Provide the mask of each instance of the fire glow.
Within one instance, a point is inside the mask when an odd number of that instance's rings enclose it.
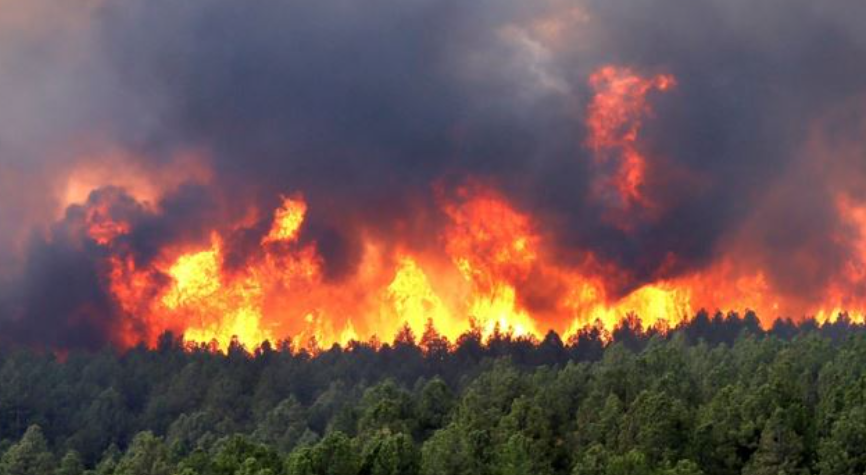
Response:
[[[354,281],[330,284],[323,280],[321,261],[315,246],[301,246],[296,240],[308,208],[302,198],[287,198],[275,212],[272,230],[262,242],[263,257],[254,264],[230,272],[224,269],[221,238],[215,234],[208,249],[166,257],[156,268],[139,271],[119,260],[113,261],[112,287],[123,308],[144,310],[147,326],[146,342],[152,343],[166,329],[182,333],[189,342],[212,343],[224,348],[235,338],[248,345],[290,337],[300,346],[332,344],[395,335],[405,324],[420,336],[431,321],[437,331],[451,340],[475,326],[487,338],[495,331],[539,339],[550,328],[567,335],[596,324],[610,332],[626,315],[639,315],[648,326],[673,326],[693,316],[700,308],[756,309],[760,315],[772,315],[778,306],[760,274],[732,278],[733,270],[723,262],[707,271],[641,287],[613,302],[606,294],[605,277],[589,258],[584,270],[558,266],[534,228],[531,218],[517,211],[492,190],[474,188],[462,190],[467,197],[445,209],[451,223],[443,232],[444,251],[452,266],[451,271],[438,275],[437,265],[425,269],[422,257],[404,251],[394,256],[379,255],[376,243],[368,243],[364,266]],[[521,290],[530,278],[541,278],[549,285],[566,288],[555,308],[534,312],[523,302]],[[815,316],[828,319],[843,308],[815,308]],[[127,345],[137,343],[142,335],[120,333],[117,340]],[[106,235],[102,226],[93,227],[94,239],[102,240]],[[365,295],[359,298],[340,298],[340,294]]]
[[[590,133],[588,146],[595,154],[595,161],[601,165],[616,159],[616,165],[609,180],[603,181],[599,189],[609,187],[617,192],[619,206],[626,207],[637,204],[645,206],[649,204],[641,189],[644,185],[647,164],[645,159],[636,146],[643,116],[649,115],[652,111],[648,105],[646,96],[650,91],[655,90],[663,92],[675,86],[676,80],[671,75],[660,75],[647,79],[637,75],[628,69],[607,66],[594,73],[589,82],[596,92],[589,107],[587,120]]]
[[[723,253],[713,262],[697,270],[681,272],[616,293],[624,271],[587,249],[574,253],[581,257],[564,262],[540,223],[529,210],[520,209],[492,185],[468,179],[439,202],[442,225],[430,239],[436,243],[417,250],[409,243],[389,242],[376,235],[360,236],[362,253],[358,268],[348,277],[333,281],[326,276],[325,259],[316,240],[301,239],[316,208],[297,190],[287,190],[276,209],[253,211],[268,216],[268,227],[258,235],[256,248],[237,265],[228,265],[226,235],[213,229],[208,242],[195,247],[161,248],[155,258],[142,265],[119,244],[133,225],[112,217],[111,200],[86,206],[87,235],[97,245],[109,251],[107,280],[111,295],[122,312],[135,318],[118,320],[111,332],[115,344],[128,347],[140,343],[152,345],[165,330],[183,334],[186,341],[226,348],[234,339],[248,346],[289,338],[296,347],[324,346],[393,336],[406,326],[419,336],[432,327],[452,341],[473,328],[486,337],[498,332],[539,339],[550,329],[568,336],[592,325],[610,333],[623,319],[636,314],[646,326],[672,327],[694,316],[698,310],[755,311],[766,326],[785,312],[799,311],[825,322],[848,310],[856,321],[863,304],[852,290],[866,272],[866,245],[859,244],[840,278],[816,300],[789,302],[769,285],[762,268],[740,266],[735,257]],[[646,191],[648,178],[653,172],[651,159],[643,152],[640,134],[643,121],[653,118],[651,92],[667,93],[678,84],[672,75],[641,76],[628,68],[604,66],[588,79],[594,94],[585,110],[588,135],[585,146],[592,154],[597,171],[592,192],[616,227],[627,233],[637,221],[652,220],[652,210],[659,206]],[[866,208],[842,196],[837,207],[859,236],[866,234]],[[243,220],[224,229],[252,231]],[[138,206],[149,207],[152,197]]]
[[[756,309],[760,315],[772,315],[779,307],[760,274],[736,277],[728,263],[721,262],[707,271],[641,287],[614,301],[606,293],[604,270],[589,258],[584,268],[576,269],[557,265],[530,217],[518,211],[494,191],[474,186],[461,189],[462,197],[444,209],[451,223],[442,231],[443,250],[452,268],[442,273],[439,266],[424,267],[424,257],[404,250],[393,256],[382,256],[375,242],[368,243],[363,267],[352,281],[333,284],[325,282],[316,245],[301,246],[296,240],[304,225],[307,206],[300,196],[286,199],[274,213],[273,226],[261,245],[263,256],[253,264],[230,272],[224,269],[221,236],[214,234],[210,247],[197,251],[166,256],[157,268],[139,271],[119,260],[113,261],[112,287],[123,308],[143,310],[147,324],[146,342],[152,343],[166,329],[183,333],[188,342],[212,343],[224,349],[234,337],[248,346],[292,336],[295,346],[327,345],[396,334],[405,324],[420,336],[431,322],[439,332],[451,340],[475,326],[486,337],[497,331],[538,338],[551,328],[566,335],[597,324],[609,332],[627,315],[639,315],[647,326],[673,326],[693,316],[699,308]],[[566,289],[554,308],[533,312],[523,300],[521,291],[531,279],[540,278],[547,284]],[[816,315],[827,320],[843,308],[815,308]],[[137,344],[142,334],[118,334],[119,342]],[[105,239],[104,225],[92,228],[96,240]]]

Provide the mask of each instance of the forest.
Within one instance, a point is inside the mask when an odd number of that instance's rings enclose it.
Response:
[[[538,475],[863,474],[866,467],[866,330],[843,316],[832,324],[780,320],[770,329],[763,329],[754,314],[702,314],[674,329],[645,329],[634,315],[609,336],[592,327],[564,340],[553,331],[540,341],[497,331],[487,340],[476,329],[449,343],[430,324],[422,336],[403,329],[390,344],[373,341],[329,348],[294,348],[288,342],[267,343],[251,351],[236,343],[223,351],[207,346],[190,346],[174,335],[164,334],[155,348],[58,352],[19,347],[0,347],[0,475],[408,475],[423,474]]]

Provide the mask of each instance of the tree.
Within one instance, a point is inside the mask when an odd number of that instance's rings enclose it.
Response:
[[[253,433],[253,438],[282,452],[290,452],[308,429],[306,411],[294,397],[288,397],[266,414]]]
[[[96,467],[95,471],[97,475],[115,475],[115,469],[121,456],[120,452],[116,445],[112,444],[103,454],[102,457]]]
[[[195,449],[178,463],[177,472],[180,475],[209,475],[214,473],[213,462],[213,457],[208,453],[201,449]]]
[[[62,459],[58,468],[54,473],[57,475],[82,475],[84,472],[84,466],[80,456],[76,451],[68,451]]]
[[[38,425],[32,425],[26,431],[18,443],[9,448],[0,460],[0,475],[43,475],[51,473],[54,467],[53,457],[49,450],[41,429]]]
[[[699,408],[692,447],[695,456],[710,473],[734,475],[740,473],[750,454],[755,451],[760,437],[761,421],[747,415],[744,409],[753,404],[749,400],[748,390],[740,386],[727,385],[717,392],[713,398]]]
[[[275,468],[263,467],[257,459],[253,458],[246,459],[234,473],[234,475],[279,475]]]
[[[499,424],[493,433],[495,446],[492,463],[495,473],[505,473],[514,474],[519,473],[526,468],[536,474],[552,473],[552,463],[557,445],[554,439],[549,415],[535,400],[523,395],[513,401],[509,414],[501,419]]]
[[[453,423],[445,428],[437,431],[423,444],[421,462],[421,475],[468,475],[473,474],[474,461],[472,452],[468,442],[459,427]]]
[[[818,449],[818,461],[817,465],[818,471],[821,475],[838,475],[853,473],[866,473],[866,410],[861,407],[855,407],[839,416],[838,420],[834,423],[830,436],[821,440]]]
[[[615,455],[610,458],[605,471],[605,475],[652,475],[652,471],[646,456],[641,452],[637,450],[632,450],[622,455]]]
[[[426,383],[420,393],[416,407],[416,417],[420,431],[425,435],[444,426],[455,404],[454,396],[447,384],[441,378],[436,377]]]
[[[414,475],[418,473],[420,468],[420,452],[409,435],[404,433],[390,434],[384,431],[375,435],[367,445],[362,466],[362,472],[371,475]]]
[[[604,475],[610,455],[604,446],[600,444],[594,444],[581,454],[576,460],[572,468],[572,475]]]
[[[686,445],[686,437],[685,430],[687,426],[686,411],[681,402],[662,392],[654,391],[643,391],[635,400],[625,416],[621,438],[621,446],[626,450],[637,449],[648,457],[651,463],[658,463],[662,461],[676,460],[679,454]]]
[[[579,442],[582,446],[591,446],[598,443],[614,449],[618,441],[624,417],[624,411],[622,401],[614,394],[608,394],[606,398],[600,391],[594,391],[581,405],[577,414],[577,422],[578,430],[576,435]]]
[[[126,442],[123,438],[128,432],[129,418],[123,397],[115,388],[111,387],[101,392],[82,414],[79,423],[80,428],[73,436],[70,441],[70,445],[78,450],[87,458],[93,458],[103,451],[105,447],[112,443],[120,444]]]
[[[236,435],[220,441],[215,448],[216,453],[213,459],[213,468],[215,475],[233,475],[242,473],[251,475],[268,474],[280,474],[283,467],[283,462],[277,453],[272,449],[266,446],[252,442],[246,436]]]
[[[428,360],[434,364],[434,367],[438,367],[445,360],[451,348],[451,346],[447,339],[439,333],[435,328],[432,320],[428,318],[420,343],[421,348],[424,352]]]
[[[358,475],[361,465],[361,459],[351,439],[341,432],[332,432],[326,436],[313,447],[301,447],[292,452],[286,463],[286,468],[289,475]]]
[[[674,466],[660,471],[658,475],[703,475],[703,472],[695,462],[685,459],[687,460],[681,460]]]
[[[491,466],[491,473],[495,475],[515,475],[532,474],[543,475],[552,473],[550,463],[545,459],[543,451],[539,451],[539,445],[521,433],[515,433],[509,437],[507,441],[495,449]]]
[[[669,475],[805,474],[834,475],[866,472],[866,327],[851,322],[797,327],[791,341],[750,329],[737,316],[718,314],[662,335],[628,334],[630,345],[608,344],[602,353],[565,346],[551,333],[542,344],[501,333],[486,343],[477,328],[462,338],[455,350],[417,350],[406,331],[395,346],[358,343],[317,352],[263,349],[252,355],[236,345],[226,354],[199,347],[180,348],[178,341],[166,337],[155,351],[142,346],[121,353],[73,351],[61,362],[52,355],[0,346],[0,475],[14,473],[115,475],[125,473],[188,475],[383,474],[476,475],[573,473],[579,475],[610,475],[627,472]],[[27,427],[42,420],[45,431]],[[116,447],[129,445],[125,455]],[[689,325],[704,326],[692,333]]]
[[[358,472],[360,462],[360,458],[356,448],[349,437],[340,432],[332,432],[324,437],[314,448],[314,459],[318,467],[323,468],[321,475],[352,475]]]
[[[167,442],[172,446],[179,446],[185,451],[189,451],[201,446],[207,446],[213,444],[221,436],[231,432],[234,425],[231,421],[227,420],[210,410],[195,411],[190,414],[181,414],[169,427],[167,434]]]
[[[315,475],[319,474],[314,455],[312,447],[301,447],[294,450],[289,456],[286,461],[286,473],[289,475]]]
[[[358,424],[359,433],[363,434],[386,429],[390,432],[394,433],[398,432],[411,433],[414,425],[414,412],[411,397],[391,380],[387,380],[366,391],[360,403],[360,416]]]
[[[142,432],[135,436],[132,443],[117,465],[114,475],[171,475],[172,467],[169,461],[167,449],[161,438],[155,436],[150,432]]]
[[[803,446],[801,438],[789,425],[785,417],[785,413],[781,408],[777,408],[766,424],[762,432],[759,446],[742,473],[746,475],[789,475],[805,473],[804,467],[801,465],[803,457]]]

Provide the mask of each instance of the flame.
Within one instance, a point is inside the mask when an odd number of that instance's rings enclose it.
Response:
[[[542,228],[538,217],[516,205],[494,187],[469,179],[462,187],[439,195],[441,225],[422,247],[396,237],[368,233],[362,226],[355,237],[363,249],[357,268],[339,280],[326,275],[326,259],[314,237],[304,232],[308,216],[317,212],[301,194],[285,195],[274,210],[256,210],[214,232],[207,243],[166,246],[153,260],[139,261],[124,248],[121,237],[133,232],[130,224],[114,216],[110,194],[103,201],[87,199],[83,220],[87,237],[110,253],[107,260],[109,288],[121,311],[132,318],[118,319],[115,340],[121,346],[153,342],[166,329],[183,334],[187,341],[225,348],[235,340],[251,347],[265,340],[290,339],[294,345],[312,348],[390,337],[405,327],[420,336],[431,322],[437,331],[452,341],[468,330],[477,330],[486,338],[499,332],[539,339],[550,329],[568,335],[592,325],[608,333],[635,314],[646,327],[670,328],[693,317],[699,310],[755,311],[768,328],[778,316],[815,316],[819,322],[835,320],[845,310],[854,321],[864,321],[866,282],[866,202],[844,193],[837,197],[837,213],[849,232],[835,239],[851,253],[838,275],[814,297],[785,294],[760,262],[741,258],[735,246],[721,249],[706,266],[674,273],[675,265],[664,265],[655,276],[640,281],[587,249],[571,249],[567,260]],[[589,78],[595,93],[587,109],[588,147],[602,173],[597,196],[613,204],[615,224],[628,227],[632,211],[650,209],[656,204],[645,193],[649,161],[641,149],[639,137],[644,118],[651,116],[648,93],[667,91],[677,84],[672,75],[642,76],[627,68],[604,66]],[[262,233],[255,250],[228,266],[231,248],[226,229]],[[111,184],[133,187],[132,200],[149,212],[160,212],[153,206],[163,189],[119,177]],[[257,224],[261,216],[271,216],[268,227]],[[189,175],[204,180],[208,174],[198,171]],[[79,190],[72,193],[78,201],[84,194]]]
[[[603,167],[612,163],[614,170],[603,173],[604,179],[596,183],[595,192],[603,201],[613,203],[613,208],[625,210],[635,207],[650,208],[654,205],[644,192],[647,170],[647,159],[638,148],[638,139],[643,117],[651,115],[652,111],[647,101],[647,94],[653,90],[664,92],[677,85],[672,75],[659,75],[649,78],[642,77],[629,68],[604,66],[590,76],[589,82],[595,93],[588,107],[587,115],[588,138],[586,144],[593,152],[596,165]]]
[[[530,219],[514,210],[500,197],[485,189],[447,208],[451,223],[443,236],[452,267],[437,275],[437,266],[422,267],[422,255],[404,254],[385,258],[374,243],[368,243],[365,258],[354,281],[335,284],[325,281],[316,245],[296,242],[307,214],[307,203],[299,196],[284,199],[281,207],[274,211],[273,227],[261,241],[262,256],[239,270],[227,271],[223,262],[223,240],[215,233],[208,248],[163,258],[153,269],[137,269],[133,259],[112,260],[111,287],[123,310],[145,315],[150,342],[164,330],[181,331],[188,342],[215,343],[224,349],[234,339],[249,345],[290,335],[297,346],[327,345],[370,338],[381,332],[395,334],[404,324],[420,335],[429,321],[446,337],[454,339],[476,323],[485,336],[499,330],[521,335],[540,335],[531,315],[519,304],[517,286],[537,258],[538,237],[532,233]],[[448,282],[439,289],[433,281]],[[118,338],[125,342],[135,338]]]
[[[168,308],[175,309],[185,305],[194,304],[199,304],[215,295],[220,289],[220,275],[219,246],[215,239],[214,248],[193,254],[182,255],[167,272],[174,280],[174,285],[168,293],[163,297],[162,302]]]
[[[467,188],[460,193],[470,198],[460,205],[447,207],[446,212],[452,221],[446,240],[446,250],[465,279],[471,285],[472,291],[468,314],[476,320],[484,334],[490,334],[495,328],[510,329],[517,335],[538,334],[531,317],[517,302],[515,284],[527,275],[537,260],[537,250],[538,236],[533,234],[529,218],[512,209],[504,200],[488,190],[474,193]]]
[[[201,342],[217,341],[221,347],[227,347],[234,337],[243,342],[260,342],[273,339],[273,335],[264,328],[259,308],[262,295],[261,283],[250,276],[226,281],[221,272],[221,242],[214,236],[211,249],[191,254],[182,255],[166,272],[173,280],[173,284],[160,300],[160,304],[170,312],[185,316],[188,324],[184,330],[186,340]]]
[[[589,326],[599,326],[609,334],[625,319],[636,314],[646,327],[668,328],[690,319],[700,308],[758,312],[767,327],[785,310],[780,297],[763,271],[746,271],[727,256],[704,269],[642,285],[620,297],[608,293],[615,273],[588,251],[582,264],[562,264],[530,215],[519,211],[493,189],[472,183],[459,190],[455,198],[442,205],[448,223],[441,233],[441,256],[404,249],[389,251],[370,237],[358,272],[346,281],[330,282],[323,275],[322,258],[315,243],[299,242],[309,206],[299,195],[287,199],[273,212],[273,225],[261,243],[261,255],[238,269],[226,269],[223,238],[215,232],[208,247],[188,252],[168,251],[152,268],[138,268],[133,258],[111,258],[111,290],[126,313],[144,316],[150,343],[164,330],[181,331],[187,341],[227,347],[234,339],[249,346],[277,338],[290,338],[295,345],[312,348],[394,335],[405,325],[419,336],[430,321],[442,335],[452,340],[474,327],[486,338],[498,332],[540,339],[549,328],[568,335]],[[843,196],[838,206],[857,231],[855,242],[860,258],[850,264],[848,279],[828,290],[824,304],[806,308],[821,321],[829,321],[859,302],[847,298],[866,272],[866,207]],[[536,278],[557,291],[541,310],[530,305],[532,283]],[[136,328],[124,327],[116,341],[128,345],[137,343]]]
[[[273,226],[269,234],[263,239],[262,243],[289,242],[296,240],[307,211],[307,205],[302,199],[284,198],[282,206],[275,213]]]
[[[415,331],[422,329],[428,320],[434,321],[439,329],[447,334],[453,335],[460,331],[459,324],[443,300],[433,289],[425,272],[412,257],[405,256],[400,258],[397,271],[387,290],[389,298],[397,317],[402,319]]]

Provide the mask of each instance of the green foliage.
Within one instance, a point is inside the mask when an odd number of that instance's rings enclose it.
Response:
[[[854,473],[866,473],[866,407],[855,407],[839,415],[833,426],[831,433],[820,441],[818,452],[818,472],[822,475],[830,475]]]
[[[295,451],[289,456],[286,466],[289,475],[354,475],[358,473],[361,465],[361,458],[356,446],[351,439],[341,432],[332,432],[314,446],[301,448]]]
[[[363,456],[362,473],[372,475],[415,475],[419,473],[420,465],[420,452],[410,435],[404,433],[390,434],[387,430],[376,434],[368,443]]]
[[[144,432],[137,435],[128,449],[118,463],[114,471],[115,475],[170,475],[173,470],[169,462],[167,449],[162,439],[149,432]]]
[[[96,465],[95,470],[96,475],[110,475],[114,474],[116,468],[119,460],[122,455],[116,445],[112,444],[103,454],[100,460]]]
[[[677,459],[687,445],[687,430],[689,426],[688,413],[682,402],[669,396],[665,392],[651,391],[642,391],[632,404],[624,419],[621,435],[621,447],[626,450],[637,449],[644,453],[651,462],[658,463]]]
[[[441,428],[446,424],[447,419],[453,408],[455,403],[453,394],[446,382],[437,376],[424,385],[419,396],[416,411],[416,416],[419,428],[425,436],[431,432]]]
[[[659,473],[659,475],[703,475],[704,472],[701,470],[697,463],[690,460],[680,460],[677,464],[672,467],[663,469]]]
[[[59,466],[55,472],[55,475],[82,475],[85,469],[80,455],[74,451],[68,451],[61,460]]]
[[[539,446],[536,442],[519,432],[511,435],[508,439],[495,449],[490,468],[493,475],[510,475],[533,474],[544,475],[552,473],[549,460],[545,456],[544,451],[539,451]]]
[[[597,333],[588,332],[565,346],[554,333],[539,342],[498,334],[486,345],[477,333],[464,335],[455,347],[429,329],[416,346],[414,335],[404,329],[397,344],[375,347],[361,343],[309,353],[281,345],[251,354],[236,345],[225,354],[181,347],[174,339],[163,339],[158,349],[135,348],[126,352],[70,353],[64,361],[36,352],[0,350],[0,475],[521,475],[697,475],[866,474],[866,336],[813,328],[783,339],[730,319],[715,319],[713,325],[728,325],[726,339],[688,326],[666,335],[641,335],[619,330],[619,342],[603,347]]]
[[[210,472],[214,475],[233,475],[237,474],[252,475],[278,475],[282,473],[283,467],[283,461],[277,452],[267,446],[252,442],[246,436],[236,435],[220,441],[216,445]]]
[[[394,433],[400,432],[412,434],[415,424],[414,419],[415,415],[410,394],[399,388],[392,380],[387,380],[367,390],[361,400],[359,409],[361,414],[358,423],[358,431],[362,434],[385,430]]]
[[[254,439],[262,443],[269,445],[282,452],[290,452],[302,439],[308,431],[306,409],[293,397],[289,397],[278,404],[263,417],[252,434]]]
[[[461,428],[454,423],[452,424],[434,433],[424,444],[422,448],[422,455],[421,474],[426,475],[471,475],[476,465],[470,444]]]
[[[37,424],[29,427],[22,437],[19,442],[9,448],[0,460],[0,475],[44,475],[52,472],[54,465],[54,458],[49,450],[41,428]]]
[[[212,445],[222,435],[230,432],[231,422],[221,418],[215,412],[206,410],[182,414],[169,426],[167,433],[167,440],[169,444],[188,451],[198,447]]]
[[[633,450],[621,455],[614,455],[609,458],[607,467],[605,471],[606,475],[652,475],[653,471],[651,468],[647,458],[643,453],[637,450]]]
[[[801,462],[803,458],[803,445],[801,437],[792,429],[790,424],[786,419],[785,412],[778,407],[767,422],[762,432],[759,447],[743,471],[747,475],[770,475],[807,473]]]
[[[604,475],[609,462],[610,455],[605,447],[599,444],[594,444],[580,454],[576,460],[572,471],[572,475]]]

